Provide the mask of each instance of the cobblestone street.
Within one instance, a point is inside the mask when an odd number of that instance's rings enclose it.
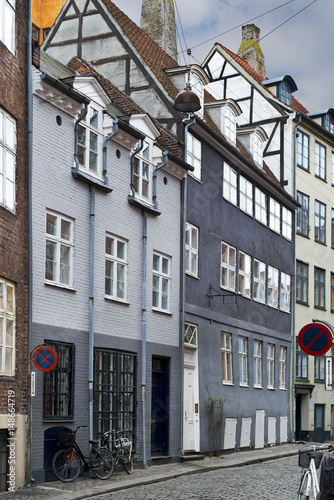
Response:
[[[112,493],[90,497],[101,500],[147,500],[151,499],[160,500],[176,500],[195,499],[202,500],[206,499],[213,500],[248,500],[252,499],[265,500],[288,500],[295,499],[301,475],[301,470],[298,465],[296,456],[280,459],[252,465],[225,470],[221,469],[208,472],[195,474],[154,484],[119,491]]]

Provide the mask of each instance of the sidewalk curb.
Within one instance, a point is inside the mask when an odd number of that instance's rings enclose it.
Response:
[[[85,492],[87,493],[66,492],[56,496],[52,497],[52,500],[84,500],[84,499],[96,497],[110,493],[116,492],[120,490],[133,488],[161,482],[189,475],[209,472],[222,469],[241,467],[258,463],[270,461],[291,456],[298,454],[298,450],[290,450],[292,451],[280,452],[270,455],[263,454],[256,457],[242,460],[238,459],[232,460],[225,464],[224,463],[196,468],[197,469],[189,469],[178,472],[159,474],[153,477],[147,478],[138,478],[138,480],[131,482],[127,480],[121,481],[116,485],[113,486],[109,485],[104,488],[98,487],[97,486],[96,491]]]

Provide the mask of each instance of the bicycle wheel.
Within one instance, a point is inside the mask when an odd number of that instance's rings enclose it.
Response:
[[[92,462],[91,460],[92,469],[95,475],[100,479],[108,479],[111,475],[113,471],[114,463],[112,455],[110,451],[106,447],[101,447],[95,451],[92,456]]]
[[[52,465],[53,471],[57,478],[63,482],[72,482],[78,477],[81,470],[81,461],[79,457],[76,452],[71,449],[65,449],[57,451],[52,460]]]
[[[309,483],[311,480],[311,476],[309,471],[304,471],[303,475],[302,475],[297,495],[297,500],[309,500],[309,495],[306,495],[306,492],[309,491]]]
[[[131,457],[128,449],[124,449],[124,455],[122,460],[122,464],[125,470],[128,474],[132,474],[133,470],[133,462]]]

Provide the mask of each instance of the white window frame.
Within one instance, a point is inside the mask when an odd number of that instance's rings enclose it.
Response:
[[[2,109],[0,109],[0,204],[13,211],[15,210],[15,181],[16,159],[16,123],[14,119]]]
[[[267,225],[267,197],[259,188],[255,187],[255,218],[261,223],[265,225]]]
[[[157,311],[168,312],[170,311],[170,296],[171,274],[171,259],[170,257],[155,251],[153,252],[152,275],[152,309]],[[165,266],[167,262],[168,268],[167,273],[165,270]]]
[[[298,130],[297,133],[297,165],[302,168],[308,171],[309,169],[309,136],[300,130]]]
[[[251,216],[253,215],[253,184],[245,178],[244,177],[240,175],[239,182],[239,206],[241,210]]]
[[[283,346],[280,346],[279,370],[279,387],[281,390],[285,390],[287,388],[286,383],[286,379],[287,359],[287,348]]]
[[[223,133],[226,137],[228,139],[234,144],[236,143],[236,118],[235,114],[230,106],[227,105],[222,108],[224,126],[223,131]]]
[[[290,313],[291,290],[291,276],[283,272],[281,272],[280,281],[280,310],[285,312]]]
[[[152,203],[153,189],[153,173],[154,169],[153,158],[153,141],[146,137],[142,150],[138,152],[134,158],[133,180],[132,180],[136,198],[137,198],[145,202]]]
[[[254,365],[254,387],[261,388],[262,388],[262,342],[257,340],[254,340],[254,351],[253,355]]]
[[[198,342],[198,326],[194,324],[188,323],[186,321],[185,325],[184,338],[184,343],[187,347],[196,348],[197,348]]]
[[[269,344],[268,342],[267,349],[267,367],[268,383],[267,385],[268,389],[274,389],[275,387],[275,345],[273,344]]]
[[[253,299],[258,302],[265,303],[266,297],[266,265],[264,262],[254,259],[253,282]]]
[[[279,303],[279,270],[269,265],[268,266],[268,278],[267,282],[268,292],[268,297],[267,302],[269,306],[278,309]]]
[[[236,288],[236,258],[237,252],[235,247],[231,246],[226,243],[222,241],[221,244],[221,274],[220,287],[235,292]],[[225,275],[225,283],[223,283],[223,278]]]
[[[46,250],[45,265],[45,283],[73,289],[73,260],[74,238],[73,234],[74,232],[74,220],[62,214],[47,210],[46,214],[45,223]],[[62,281],[62,267],[61,256],[63,249],[68,253],[66,262],[63,262],[63,266],[68,268],[68,282]],[[51,218],[55,218],[56,221],[54,234],[48,232],[48,215]],[[62,221],[69,226],[69,232],[68,239],[63,237],[62,236]],[[48,267],[46,262],[53,262],[55,267],[52,272],[53,277],[52,279],[47,277]],[[48,256],[48,242],[55,250],[54,260],[47,258]]]
[[[15,33],[16,29],[16,4],[15,0],[0,0],[0,39],[8,49],[15,55],[16,38]]]
[[[186,268],[185,270],[187,274],[194,277],[198,277],[198,253],[199,247],[198,249],[199,239],[199,231],[197,227],[187,222],[186,223],[186,235],[185,239],[186,257],[186,265],[185,263]]]
[[[279,234],[280,234],[281,228],[281,205],[277,201],[272,198],[270,198],[269,209],[270,214],[269,215],[269,225],[270,229],[274,231]]]
[[[15,285],[6,280],[1,279],[0,282],[0,376],[15,376],[15,359],[16,351],[15,347],[16,337],[16,312],[15,289]]]
[[[285,207],[283,205],[282,210],[282,236],[290,241],[292,240],[292,212]]]
[[[326,179],[326,146],[316,141],[315,142],[315,176],[325,181]]]
[[[239,366],[239,385],[242,386],[248,387],[248,339],[245,337],[239,336],[238,339],[238,344]]]
[[[239,250],[239,262],[238,285],[238,292],[245,297],[251,299],[251,263],[252,261],[251,256]]]
[[[106,233],[105,242],[105,297],[115,300],[125,302],[127,301],[127,274],[128,262],[127,258],[128,248],[128,241],[112,234]]]
[[[331,154],[331,184],[333,187],[334,183],[334,151],[332,151]]]
[[[252,134],[252,151],[253,159],[258,165],[262,166],[263,164],[263,142],[261,138],[258,133],[256,133],[256,132]]]
[[[102,128],[103,124],[103,108],[95,102],[88,104],[88,111],[86,117],[78,124],[78,153],[79,169],[89,175],[102,180],[102,149],[104,137]],[[91,162],[91,158],[96,158],[96,168],[94,166],[95,162]],[[93,144],[93,137],[96,142],[96,144]]]
[[[202,153],[202,146],[201,142],[190,133],[188,131],[187,142],[187,162],[195,168],[192,172],[189,172],[190,175],[199,181],[201,181],[201,175]]]
[[[233,362],[232,353],[232,333],[221,332],[221,344],[222,366],[222,377],[224,385],[233,385],[233,369],[232,360]]]
[[[224,161],[223,184],[223,197],[228,201],[236,206],[237,204],[237,172]]]

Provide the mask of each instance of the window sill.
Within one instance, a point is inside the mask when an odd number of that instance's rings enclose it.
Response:
[[[305,306],[309,307],[309,304],[305,302],[303,302],[296,300],[296,304]]]
[[[240,382],[239,386],[242,388],[249,388],[249,385],[247,384],[241,384]]]
[[[63,285],[56,283],[45,281],[44,283],[45,285],[53,287],[64,290],[71,292],[75,292],[77,291],[73,288],[69,287],[65,285]]]
[[[279,390],[283,391],[287,391],[287,388],[285,387],[279,387]]]
[[[109,187],[102,179],[96,178],[92,176],[85,172],[75,169],[77,168],[72,168],[72,176],[77,179],[89,185],[92,185],[101,190],[108,193],[112,192],[112,188]]]
[[[263,301],[254,297],[253,296],[253,301],[258,303],[261,304],[266,305],[265,302],[266,301]]]
[[[232,382],[226,381],[222,381],[222,384],[226,386],[229,386],[234,387],[234,383]]]
[[[106,301],[115,302],[115,303],[127,306],[131,305],[130,304],[128,301],[119,299],[113,297],[107,296],[104,297]]]
[[[185,271],[185,274],[190,277],[195,279],[200,280],[200,278],[196,275],[189,273],[191,272]]]
[[[267,386],[267,390],[274,391],[277,389],[275,387]]]
[[[296,236],[302,236],[302,237],[310,240],[310,238],[308,234],[307,235],[300,232],[295,233],[298,235]]]
[[[314,304],[314,308],[320,310],[326,311],[326,308],[321,306],[315,305]]]
[[[263,390],[263,386],[258,385],[254,385],[254,389],[258,389]]]
[[[324,381],[326,380],[322,379],[323,380],[319,379],[314,379],[314,383],[319,383],[324,384]]]
[[[152,311],[158,313],[163,314],[168,316],[172,316],[173,315],[170,311],[166,311],[161,309],[153,308],[152,306]]]
[[[133,195],[128,195],[128,200],[129,204],[136,207],[146,211],[152,215],[159,216],[162,212],[156,208],[148,203],[146,203],[140,199],[132,196]]]
[[[314,242],[324,246],[327,246],[326,242],[325,242],[318,240],[315,239]]]

